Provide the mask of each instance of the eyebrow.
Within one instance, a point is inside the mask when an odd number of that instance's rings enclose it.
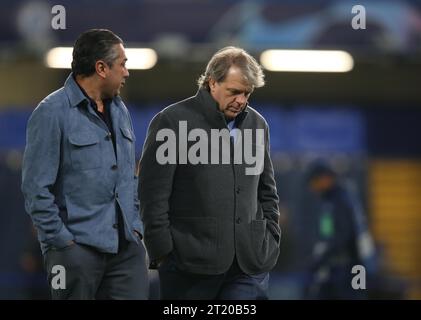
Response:
[[[246,95],[251,93],[253,91],[251,90],[246,90],[248,89],[243,90],[232,88],[228,88],[229,91],[235,94],[243,93],[247,94]]]

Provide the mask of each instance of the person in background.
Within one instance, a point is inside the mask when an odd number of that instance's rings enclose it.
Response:
[[[312,241],[312,255],[310,259],[310,277],[305,292],[305,299],[354,299],[367,298],[367,290],[357,290],[352,285],[352,279],[356,274],[352,274],[353,267],[359,265],[364,267],[366,276],[366,288],[377,271],[377,255],[360,201],[345,187],[329,164],[323,160],[317,160],[310,164],[307,175],[307,186],[315,197],[315,203],[312,209],[308,214],[314,215],[315,225],[311,227],[315,231],[308,233],[316,236]]]

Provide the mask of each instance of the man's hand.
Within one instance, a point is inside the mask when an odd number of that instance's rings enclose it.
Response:
[[[138,231],[134,230],[133,229],[134,234],[141,240],[143,239],[143,237]]]
[[[158,269],[159,267],[162,263],[169,255],[168,253],[167,255],[165,255],[159,258],[152,261],[151,260],[150,267],[148,268],[153,269]]]
[[[66,243],[66,245],[62,247],[58,247],[52,246],[52,249],[55,250],[59,251],[70,247],[76,244],[77,243],[73,240],[70,240],[70,241]]]

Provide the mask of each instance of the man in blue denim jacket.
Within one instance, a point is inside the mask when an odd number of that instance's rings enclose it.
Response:
[[[139,214],[139,206],[137,198],[137,178],[135,174],[135,138],[129,112],[118,95],[129,74],[125,65],[126,59],[122,40],[109,30],[95,29],[83,33],[76,41],[73,52],[72,73],[67,79],[63,87],[46,97],[34,111],[29,120],[27,130],[27,142],[23,161],[22,188],[25,199],[25,206],[38,232],[53,299],[147,299],[148,286],[145,251],[142,241],[143,226]],[[60,277],[55,266],[63,266],[65,271],[65,283],[59,283]]]

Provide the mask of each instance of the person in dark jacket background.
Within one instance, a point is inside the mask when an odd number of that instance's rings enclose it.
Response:
[[[361,204],[358,198],[338,177],[336,173],[326,161],[319,159],[309,165],[306,180],[307,186],[315,197],[310,205],[312,211],[306,213],[312,216],[314,223],[307,226],[307,241],[312,247],[309,268],[309,280],[305,290],[304,299],[356,299],[367,298],[367,282],[371,281],[376,274],[378,266],[377,256],[375,248]],[[353,285],[353,277],[357,274],[353,273],[354,265],[364,269],[361,279],[363,289]]]
[[[278,223],[278,200],[269,146],[269,128],[264,118],[247,103],[254,89],[264,85],[264,77],[261,67],[245,50],[234,47],[226,47],[217,52],[208,63],[205,73],[199,79],[199,89],[196,95],[166,108],[154,117],[150,124],[139,165],[139,195],[141,206],[141,214],[145,227],[145,242],[151,261],[151,268],[158,268],[161,285],[161,299],[267,299],[269,272],[277,262],[281,233]]]

